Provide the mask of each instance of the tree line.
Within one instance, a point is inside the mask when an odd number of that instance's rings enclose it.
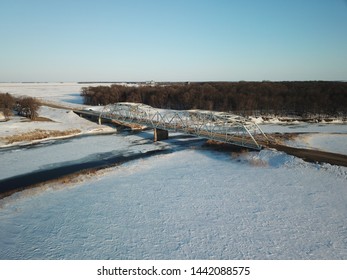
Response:
[[[0,111],[2,111],[6,119],[9,119],[13,112],[16,112],[18,115],[26,117],[32,120],[33,120],[38,117],[39,102],[35,98],[29,97],[14,97],[8,93],[0,93]]]
[[[105,105],[118,102],[137,102],[160,108],[184,110],[191,109],[199,109],[221,111],[228,111],[246,115],[268,114],[283,115],[293,115],[304,116],[320,114],[338,116],[347,116],[347,82],[341,82],[310,81],[311,82],[217,82],[195,83],[185,84],[181,83],[155,86],[145,86],[133,87],[118,85],[90,87],[86,87],[82,89],[81,94],[84,100],[84,104],[91,105]]]

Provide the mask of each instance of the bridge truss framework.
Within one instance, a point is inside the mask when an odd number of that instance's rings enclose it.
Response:
[[[187,134],[195,135],[204,138],[249,148],[260,150],[262,147],[260,142],[268,142],[268,138],[258,125],[249,119],[240,116],[225,112],[220,112],[200,110],[175,110],[159,109],[140,103],[115,103],[106,105],[100,113],[100,119],[112,120],[118,123],[126,126],[138,125],[163,130],[181,132]]]

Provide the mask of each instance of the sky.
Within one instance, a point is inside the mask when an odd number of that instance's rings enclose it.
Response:
[[[145,0],[12,0],[0,0],[0,82],[27,82],[32,81],[49,82],[98,81],[252,81],[271,80],[275,81],[292,80],[347,80],[347,0]]]

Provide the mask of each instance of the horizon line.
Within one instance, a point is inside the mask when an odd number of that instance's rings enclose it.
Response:
[[[135,83],[133,84],[139,83],[143,84],[160,83],[221,83],[256,82],[262,83],[271,82],[273,83],[278,82],[347,82],[347,80],[326,80],[318,79],[316,80],[311,79],[307,80],[196,80],[192,81],[188,80],[172,81],[169,80],[165,81],[145,80],[137,81],[130,81],[132,80],[124,81],[86,81],[0,81],[0,84],[6,84],[4,83],[13,84],[17,83],[24,84],[46,84],[53,83],[64,84],[71,83],[82,84],[103,83],[107,84],[126,83]]]

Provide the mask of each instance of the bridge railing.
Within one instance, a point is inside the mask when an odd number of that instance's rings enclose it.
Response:
[[[177,131],[231,144],[256,149],[261,149],[260,141],[268,141],[267,137],[257,124],[243,117],[224,112],[219,112],[199,110],[190,110],[184,111],[159,109],[138,103],[117,103],[105,106],[100,115],[100,117],[108,119],[115,120],[120,123],[127,124],[133,124],[172,131]]]

